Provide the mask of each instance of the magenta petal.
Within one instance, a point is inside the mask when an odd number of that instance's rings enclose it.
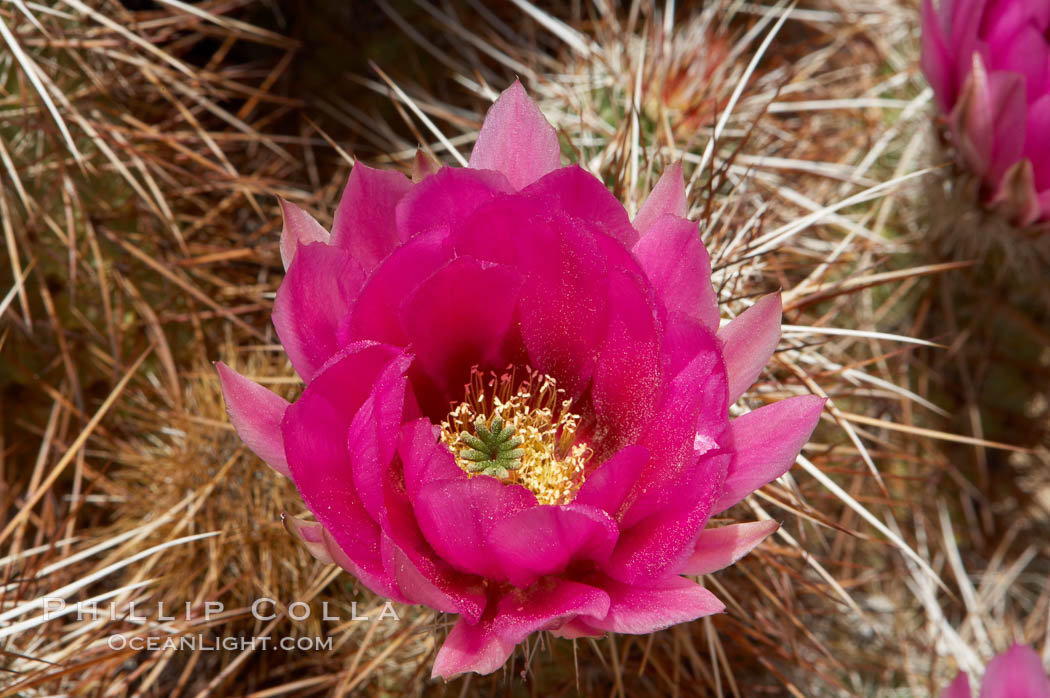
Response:
[[[326,362],[346,343],[341,331],[364,281],[364,274],[360,266],[347,251],[320,242],[300,247],[276,295],[272,319],[282,344],[293,366],[305,382],[309,382]]]
[[[713,331],[717,330],[719,317],[717,297],[711,282],[711,267],[709,255],[700,237],[697,223],[674,215],[666,215],[658,218],[650,224],[645,234],[634,247],[633,252],[669,312],[696,318]]]
[[[498,580],[507,578],[499,562],[494,556],[487,539],[488,532],[501,521],[523,510],[536,505],[536,498],[529,490],[517,485],[505,485],[497,479],[489,476],[478,476],[468,479],[445,480],[433,482],[423,487],[413,502],[419,525],[426,539],[439,556],[459,571]]]
[[[400,201],[396,209],[396,223],[400,238],[406,240],[420,234],[446,234],[468,217],[479,207],[503,194],[512,193],[514,189],[502,174],[494,171],[462,168],[442,167],[439,171],[419,183]]]
[[[449,399],[461,399],[463,387],[469,380],[471,367],[477,365],[483,370],[490,368],[501,370],[507,366],[508,360],[501,353],[506,336],[515,317],[515,307],[521,282],[520,276],[510,267],[482,263],[474,259],[461,257],[446,265],[421,284],[405,302],[401,314],[405,336],[424,372]]]
[[[779,341],[782,310],[780,293],[763,297],[720,330],[717,335],[725,347],[723,352],[729,382],[728,393],[730,403],[736,402],[745,391],[752,385],[772,356]]]
[[[364,507],[381,527],[386,527],[386,506],[385,499],[386,475],[391,466],[403,419],[407,380],[404,374],[412,360],[403,355],[396,358],[387,365],[375,380],[371,393],[358,410],[350,425],[348,435],[348,448],[354,484]]]
[[[991,69],[1017,72],[1025,77],[1027,101],[1033,101],[1046,82],[1047,74],[1048,39],[1040,31],[1030,24],[1026,24],[1006,40],[1000,50],[992,49]],[[989,38],[990,45],[995,39]]]
[[[693,554],[689,559],[685,567],[679,570],[679,574],[698,575],[709,574],[733,564],[751,551],[769,535],[778,529],[780,524],[772,520],[730,525],[714,529],[707,529],[703,531],[697,541]]]
[[[1032,648],[1022,645],[1014,645],[1010,649],[996,657],[987,665],[980,692],[981,698],[1050,698],[1050,683],[1040,657]]]
[[[636,497],[622,520],[621,526],[627,527],[656,512],[668,512],[668,506],[686,503],[681,494],[682,481],[699,456],[726,446],[723,439],[728,427],[728,404],[726,396],[726,376],[716,339],[708,332],[706,344],[698,345],[699,350],[693,360],[667,385],[657,413],[638,442],[648,448],[651,457],[638,483]]]
[[[552,198],[563,211],[570,216],[587,222],[629,248],[637,242],[638,234],[632,225],[623,206],[617,198],[613,196],[600,180],[576,164],[554,170],[528,187],[522,193],[529,196]]]
[[[653,307],[642,284],[619,267],[613,267],[608,274],[608,308],[616,310],[608,314],[608,325],[599,353],[592,381],[592,399],[601,443],[594,448],[600,455],[634,441],[655,413],[661,387],[662,371],[661,338]]]
[[[563,580],[553,579],[524,591],[512,591],[501,598],[497,608],[479,623],[472,624],[460,619],[449,634],[436,656],[432,675],[447,679],[457,674],[468,672],[487,674],[499,669],[507,660],[517,644],[536,631],[560,627],[573,616],[604,617],[609,610],[609,597],[605,592],[590,586]]]
[[[379,551],[374,557],[370,547],[368,554],[364,555],[361,540],[348,539],[344,536],[338,536],[325,529],[321,528],[322,538],[329,558],[337,565],[348,572],[363,583],[373,593],[401,603],[409,604],[414,602],[402,593],[395,578],[387,571],[382,559],[380,543],[381,533],[377,533],[375,545]],[[347,517],[346,523],[352,527],[355,522]],[[372,544],[369,531],[369,547]],[[336,538],[342,538],[343,543],[338,542]],[[350,545],[349,550],[343,545]]]
[[[660,218],[666,215],[670,215],[680,218],[684,218],[687,211],[686,193],[681,161],[667,167],[633,220],[634,226],[643,237],[649,234],[649,229]]]
[[[644,507],[634,506],[620,525],[621,534],[610,560],[602,569],[608,575],[620,581],[632,584],[642,584],[680,569],[693,552],[696,540],[707,521],[713,505],[722,490],[731,455],[721,451],[716,451],[695,458],[670,484],[657,488],[670,491],[671,496],[648,497],[648,490],[643,490],[643,498],[651,514],[636,523],[627,521]],[[655,502],[667,502],[657,508]],[[650,484],[649,489],[658,489]]]
[[[389,255],[400,241],[395,223],[394,212],[397,204],[412,187],[412,182],[399,172],[374,169],[364,165],[358,161],[353,168],[334,217],[331,239],[331,245],[347,249],[365,272],[371,272],[383,259]]]
[[[628,495],[638,479],[639,475],[649,461],[650,455],[648,450],[642,446],[632,445],[622,449],[588,475],[573,501],[578,504],[593,506],[602,509],[615,519],[619,518],[625,505],[629,505]]]
[[[312,216],[291,202],[279,199],[283,215],[283,227],[280,240],[280,250],[283,266],[287,270],[290,266],[299,245],[304,245],[315,242],[321,242],[328,243],[330,235]]]
[[[1027,108],[1024,79],[1018,73],[994,72],[989,75],[989,99],[993,110],[991,121],[994,132],[994,143],[991,160],[988,170],[985,174],[989,182],[998,182],[1011,166],[1019,160],[1023,152]]]
[[[750,412],[730,422],[730,429],[736,451],[725,482],[724,490],[714,507],[714,513],[722,511],[735,504],[760,487],[779,477],[789,470],[818,422],[826,400],[817,396],[807,395],[779,401]]]
[[[1045,94],[1031,104],[1028,108],[1024,152],[1025,156],[1032,162],[1035,186],[1038,191],[1044,191],[1050,189],[1050,94]]]
[[[990,166],[994,146],[993,109],[988,81],[988,74],[983,62],[978,54],[974,54],[970,71],[962,87],[961,94],[951,113],[949,120],[953,139],[963,160],[978,176],[984,176]],[[1016,81],[1021,84],[1019,75]]]
[[[585,619],[586,624],[598,629],[627,634],[645,634],[657,631],[679,623],[691,621],[701,617],[723,612],[726,607],[712,593],[697,583],[679,576],[672,575],[652,585],[631,585],[607,579],[595,584],[608,593],[611,600],[608,614],[602,619]]]
[[[452,257],[452,251],[444,234],[431,235],[420,235],[400,247],[387,258],[372,274],[361,290],[348,322],[350,339],[380,341],[401,346],[407,344],[398,310],[413,288],[440,268]]]
[[[222,362],[216,362],[227,413],[238,435],[255,454],[280,474],[290,477],[280,425],[288,405],[284,399],[232,370]]]
[[[469,166],[474,169],[495,170],[504,174],[515,189],[520,190],[560,166],[560,148],[557,133],[527,94],[518,80],[504,91],[489,109],[470,157]]]
[[[458,578],[441,567],[439,562],[417,554],[408,554],[398,546],[390,536],[383,534],[381,547],[385,568],[403,595],[413,603],[422,604],[439,611],[450,613],[459,613],[470,622],[478,622],[486,604],[485,590],[478,579],[471,583],[462,578]]]
[[[305,504],[332,537],[333,558],[341,565],[352,571],[374,592],[402,599],[393,581],[386,574],[380,554],[380,529],[364,508],[354,485],[347,445],[350,421],[369,394],[373,380],[398,353],[392,347],[374,344],[357,344],[348,347],[307,386],[299,400],[286,409],[281,426],[291,476]]]
[[[559,211],[538,207],[534,201],[523,196],[512,196],[492,203],[479,209],[451,238],[457,254],[514,267],[524,278],[517,308],[522,339],[531,368],[555,377],[572,398],[586,390],[607,325],[607,267],[599,239],[615,243]]]
[[[525,588],[544,575],[564,573],[570,563],[584,560],[602,563],[608,559],[618,535],[616,524],[607,513],[598,508],[579,504],[570,504],[565,506],[543,505],[524,510],[493,525],[488,536],[489,545],[513,585]]]
[[[969,678],[966,672],[960,672],[949,686],[945,689],[939,698],[972,698],[971,687],[970,689]]]
[[[455,460],[448,447],[438,440],[438,428],[425,417],[403,425],[398,451],[403,467],[404,480],[408,498],[415,501],[424,486],[432,482],[467,477],[465,472],[456,465]]]
[[[932,0],[923,0],[921,20],[922,30],[920,63],[922,70],[933,90],[940,108],[944,111],[949,111],[954,104],[956,87],[954,84],[952,63],[939,22],[934,9]]]

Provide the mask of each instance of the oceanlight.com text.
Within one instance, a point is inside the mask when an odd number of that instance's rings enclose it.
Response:
[[[127,649],[138,651],[252,651],[281,650],[318,651],[333,649],[333,637],[282,637],[276,638],[267,636],[251,637],[219,637],[194,634],[165,637],[116,634],[110,636],[107,641],[110,649],[116,651]]]

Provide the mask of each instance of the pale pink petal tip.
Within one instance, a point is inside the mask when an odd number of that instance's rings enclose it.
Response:
[[[299,245],[315,242],[328,242],[331,234],[308,213],[296,205],[283,199],[279,199],[284,221],[280,241],[280,252],[283,265],[286,270],[289,268]]]
[[[752,385],[772,356],[779,341],[782,310],[781,295],[777,293],[762,298],[719,331],[718,336],[723,343],[725,361],[729,384],[729,402],[735,402]]]
[[[826,399],[816,396],[808,395],[791,398],[767,405],[733,420],[730,425],[735,452],[724,486],[723,493],[713,506],[713,513],[723,511],[740,501],[750,493],[781,476],[793,465],[802,447],[808,440],[818,421]]]
[[[634,226],[643,237],[651,225],[661,216],[670,214],[679,217],[685,217],[687,209],[686,195],[681,160],[666,168],[655,186],[637,214],[633,222]]]
[[[1032,648],[1024,645],[1014,645],[1010,649],[996,657],[987,665],[981,688],[981,698],[1050,698],[1050,680],[1039,656]]]
[[[489,109],[470,157],[469,164],[470,168],[495,170],[503,174],[515,189],[520,190],[538,180],[544,175],[560,166],[560,148],[557,133],[527,94],[520,81],[516,81],[501,94]]]
[[[323,528],[320,523],[303,521],[282,511],[281,517],[286,530],[304,546],[317,560],[325,564],[334,564],[334,560],[330,552],[325,539]]]
[[[278,473],[291,478],[286,457],[281,427],[281,422],[288,404],[283,398],[237,373],[221,362],[216,362],[229,419],[240,437],[251,450]]]
[[[334,216],[330,244],[348,250],[355,260],[366,272],[370,272],[404,240],[399,235],[396,225],[395,208],[413,186],[412,181],[400,172],[370,168],[359,161],[354,164]]]
[[[692,575],[708,574],[724,568],[736,562],[754,549],[768,536],[777,530],[781,524],[773,520],[768,520],[731,525],[703,531],[696,544],[695,550],[681,573]]]

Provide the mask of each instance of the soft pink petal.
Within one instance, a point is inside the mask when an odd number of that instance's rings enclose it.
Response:
[[[649,450],[636,444],[622,449],[587,476],[574,501],[579,504],[598,507],[617,519],[621,516],[623,508],[631,503],[628,496],[650,458]]]
[[[763,297],[720,330],[717,337],[723,342],[725,363],[729,382],[728,391],[730,403],[736,402],[740,397],[755,381],[771,358],[779,341],[782,310],[781,297],[778,293]]]
[[[415,186],[398,204],[395,212],[398,234],[401,240],[406,240],[421,234],[446,234],[464,220],[479,207],[500,196],[514,191],[513,187],[501,173],[490,170],[444,167]]]
[[[1014,645],[1010,649],[996,657],[987,665],[980,692],[981,698],[1050,698],[1050,680],[1039,656],[1032,648],[1022,645]]]
[[[579,561],[605,562],[611,553],[618,534],[616,524],[608,514],[599,508],[578,504],[571,504],[562,506],[543,505],[525,510],[502,520],[492,526],[488,536],[489,545],[513,585],[525,588],[544,575],[564,573],[570,564]]]
[[[569,216],[588,222],[629,248],[637,242],[638,235],[620,201],[612,195],[600,180],[577,165],[570,165],[551,172],[528,187],[521,193],[538,198],[549,198]]]
[[[725,611],[725,606],[712,593],[693,581],[672,575],[652,585],[638,585],[626,584],[608,579],[593,583],[608,593],[611,601],[608,615],[599,619],[586,618],[584,623],[598,629],[625,634],[647,634],[681,623]]]
[[[515,308],[522,281],[518,273],[510,267],[482,263],[474,259],[461,257],[443,267],[422,283],[404,303],[401,314],[405,336],[422,369],[444,394],[445,402],[462,399],[463,386],[469,381],[471,368],[503,370],[508,364],[510,358],[502,353],[506,337],[516,316]]]
[[[347,251],[322,243],[300,245],[288,272],[276,293],[272,318],[280,340],[293,366],[305,382],[309,382],[329,359],[348,343],[343,327],[364,281],[364,274],[360,266]]]
[[[717,296],[711,282],[711,267],[709,255],[701,239],[696,222],[670,214],[659,217],[651,223],[645,234],[634,247],[633,252],[668,311],[696,318],[713,331],[717,330],[719,318]]]
[[[680,570],[679,574],[699,575],[708,574],[729,566],[747,554],[768,536],[779,528],[779,523],[772,520],[730,525],[714,529],[705,529],[698,539],[693,553],[685,567]]]
[[[372,169],[358,161],[354,165],[333,220],[331,245],[348,250],[366,272],[370,272],[391,252],[400,241],[395,223],[394,212],[397,204],[412,187],[412,182],[400,172]]]
[[[722,511],[737,503],[753,491],[779,477],[789,470],[818,422],[826,400],[817,396],[807,395],[779,401],[750,412],[730,422],[735,452],[725,483],[724,490],[714,507],[714,513]]]
[[[562,626],[565,620],[574,616],[597,617],[605,616],[609,608],[609,595],[593,587],[564,580],[550,579],[545,583],[520,591],[515,590],[502,597],[497,608],[487,614],[480,623],[471,624],[462,619],[454,626],[438,653],[433,666],[433,676],[447,679],[457,674],[468,672],[487,674],[497,670],[507,661],[516,646],[533,632]]]
[[[487,538],[488,532],[500,521],[537,504],[535,496],[525,488],[517,485],[506,485],[496,478],[482,475],[466,479],[444,480],[429,483],[422,488],[413,503],[419,525],[426,539],[441,558],[460,571],[493,579],[506,579],[502,567],[493,554]]]
[[[298,246],[316,242],[328,243],[330,235],[312,216],[293,203],[280,199],[280,204],[283,216],[283,227],[280,240],[280,252],[283,265],[286,270],[290,267]]]
[[[523,189],[560,165],[560,148],[557,133],[526,93],[518,80],[504,91],[489,109],[470,157],[469,166],[475,169],[495,170],[504,174],[516,190]]]
[[[238,435],[257,456],[280,474],[290,476],[280,425],[288,405],[284,399],[232,370],[222,362],[216,362],[227,413]]]
[[[684,218],[687,210],[686,194],[681,162],[679,161],[666,168],[650,194],[633,220],[634,226],[643,237],[649,234],[649,229],[660,218],[666,215],[670,215],[680,218]]]
[[[358,409],[368,396],[374,379],[398,354],[395,348],[374,344],[356,344],[346,348],[305,389],[301,397],[286,410],[281,426],[291,476],[305,504],[334,540],[330,549],[337,563],[353,571],[364,584],[377,593],[399,600],[403,598],[397,590],[396,584],[385,572],[380,553],[380,529],[364,508],[354,484],[347,447],[347,440],[350,423]]]
[[[969,682],[969,678],[966,672],[960,672],[952,682],[945,690],[942,694],[940,698],[971,698],[972,694]]]

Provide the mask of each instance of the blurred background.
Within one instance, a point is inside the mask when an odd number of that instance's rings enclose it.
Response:
[[[959,668],[974,671],[1015,640],[1046,650],[1050,603],[1050,294],[1044,269],[1024,271],[950,237],[969,213],[943,195],[953,170],[919,65],[918,6],[905,0],[821,0],[742,2],[394,0],[352,2],[252,0],[10,0],[0,3],[0,323],[0,695],[328,695],[935,696]],[[246,450],[228,425],[212,361],[220,360],[293,399],[300,386],[268,323],[274,290],[281,279],[279,195],[328,224],[353,162],[409,171],[416,156],[455,166],[469,154],[487,106],[517,76],[561,134],[563,157],[595,173],[634,212],[666,165],[683,160],[691,207],[711,254],[724,318],[731,318],[765,292],[784,290],[785,332],[774,361],[736,410],[810,391],[832,398],[821,425],[793,472],[725,514],[726,521],[773,517],[785,525],[742,563],[703,580],[727,603],[728,613],[654,634],[569,641],[538,635],[499,673],[440,682],[428,677],[449,620],[427,609],[405,608],[399,623],[375,622],[382,604],[346,574],[317,562],[283,529],[280,512],[303,513],[295,488]],[[324,650],[133,651],[107,642],[116,634],[164,637],[331,637]],[[104,614],[42,618],[43,597],[97,601]],[[249,611],[260,595],[282,601],[277,619],[261,623]],[[284,604],[310,602],[309,620],[290,619]],[[179,608],[175,621],[160,618],[156,603]],[[205,604],[217,600],[226,610],[206,620]],[[344,620],[321,621],[323,600]],[[352,604],[371,621],[350,621]]]

